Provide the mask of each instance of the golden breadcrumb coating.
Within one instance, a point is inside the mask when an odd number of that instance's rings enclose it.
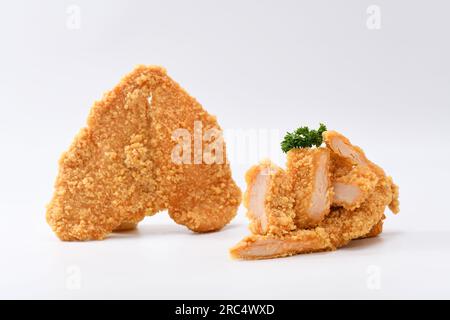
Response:
[[[293,210],[293,199],[290,195],[291,191],[291,183],[289,177],[283,169],[268,161],[262,161],[261,163],[250,168],[247,172],[245,177],[248,187],[244,195],[243,205],[248,209],[247,216],[250,221],[249,227],[252,233],[257,234],[284,234],[295,229],[294,218],[295,214]]]
[[[372,228],[369,232],[369,233],[362,237],[367,238],[375,237],[382,233],[383,229],[383,225],[384,221],[382,220],[380,220],[376,225],[372,227]]]
[[[167,209],[174,220],[197,232],[213,231],[222,228],[234,217],[241,198],[240,190],[233,181],[228,162],[208,164],[175,164],[170,155],[178,142],[171,139],[175,129],[186,129],[193,135],[194,121],[201,121],[204,130],[215,128],[220,130],[215,117],[207,113],[201,105],[168,76],[163,68],[152,66],[140,66],[123,78],[115,88],[105,94],[101,100],[94,103],[88,118],[87,126],[78,133],[68,151],[61,156],[53,197],[47,208],[46,220],[61,240],[92,240],[103,239],[113,230],[130,228],[148,215]]]
[[[300,229],[315,227],[329,213],[332,196],[332,191],[330,179],[330,153],[328,149],[322,148],[297,148],[290,150],[287,154],[287,168],[289,176],[292,178],[293,184],[294,209],[296,226]]]
[[[122,231],[126,231],[133,230],[137,228],[137,223],[125,222],[121,224],[116,228],[112,231],[118,231],[118,232]]]
[[[332,151],[330,170],[333,176],[332,180],[358,186],[364,195],[362,200],[358,198],[358,205],[334,206],[331,211],[317,226],[313,228],[294,231],[283,235],[252,235],[244,239],[234,247],[230,249],[231,257],[239,259],[263,259],[280,257],[303,253],[330,250],[334,250],[347,244],[352,240],[376,236],[382,232],[385,209],[387,205],[395,213],[399,212],[398,187],[393,182],[391,177],[385,175],[382,169],[367,159],[363,151],[358,147],[351,145],[350,141],[336,132],[325,132],[324,137],[328,148]],[[297,179],[309,180],[309,179],[298,175]],[[306,189],[309,185],[305,183]]]
[[[383,225],[385,217],[383,214],[383,218],[375,225],[372,228],[367,234],[357,239],[362,239],[376,237],[383,232]]]

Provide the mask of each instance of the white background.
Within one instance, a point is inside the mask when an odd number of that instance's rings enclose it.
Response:
[[[2,3],[0,13],[0,298],[307,298],[450,298],[450,213],[448,208],[450,115],[450,25],[448,1],[145,1],[11,1]],[[228,249],[248,233],[245,211],[241,208],[236,219],[221,232],[201,235],[194,234],[172,222],[165,213],[146,219],[137,231],[114,235],[102,242],[65,243],[58,240],[45,222],[45,205],[51,198],[59,157],[85,122],[90,106],[137,64],[157,64],[166,67],[170,75],[200,101],[209,112],[217,116],[222,127],[227,130],[274,130],[282,134],[301,125],[317,126],[320,121],[343,133],[365,149],[369,158],[383,167],[401,187],[401,213],[397,216],[388,213],[384,232],[380,238],[358,241],[337,252],[297,256],[291,258],[250,262],[233,261],[228,256]],[[282,166],[284,159],[276,141],[267,148],[259,148],[242,160],[231,159],[234,177],[241,188],[245,189],[243,174],[250,165],[268,154]],[[381,30],[367,28],[367,7],[378,4],[381,14]],[[79,26],[72,18],[78,8],[80,12]]]

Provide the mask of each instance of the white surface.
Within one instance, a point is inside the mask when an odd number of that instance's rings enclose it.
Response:
[[[449,298],[450,242],[450,213],[448,208],[450,148],[450,44],[448,40],[450,3],[446,1],[377,1],[381,14],[381,30],[369,30],[366,25],[367,9],[373,1],[262,1],[250,0],[206,1],[62,1],[58,0],[26,1],[5,2],[0,13],[0,219],[0,297],[71,298],[105,297],[190,298]],[[281,135],[301,125],[317,126],[320,121],[345,134],[366,150],[368,156],[392,175],[401,188],[401,213],[395,217],[388,214],[385,234],[378,240],[365,240],[337,252],[258,262],[234,262],[228,259],[227,249],[247,234],[244,210],[224,232],[195,236],[184,228],[173,224],[165,215],[148,219],[138,231],[101,242],[63,243],[57,240],[45,222],[45,205],[51,197],[59,157],[85,122],[90,106],[137,64],[159,64],[166,67],[170,75],[217,117],[223,128],[262,134],[259,142],[247,142],[242,150],[233,146],[233,139],[227,139],[234,177],[241,188],[245,188],[243,175],[250,165],[268,155],[282,165],[284,158],[279,147]],[[81,20],[80,29],[67,28],[69,5],[79,6]],[[373,270],[380,270],[381,290],[371,290],[365,282],[373,280]],[[81,271],[81,288],[73,291],[73,272]],[[280,137],[264,136],[263,129],[276,131]]]
[[[2,230],[5,241],[0,242],[2,257],[2,271],[0,275],[0,298],[133,298],[166,299],[334,299],[352,298],[356,299],[377,298],[450,298],[450,249],[448,245],[449,232],[408,231],[390,228],[388,220],[385,233],[379,238],[355,241],[348,247],[334,252],[303,255],[281,259],[257,261],[235,261],[228,258],[227,250],[247,233],[245,225],[234,222],[221,232],[200,235],[191,233],[181,226],[176,225],[164,214],[146,219],[137,231],[115,234],[107,241],[83,243],[64,243],[57,240],[44,224],[33,230]]]

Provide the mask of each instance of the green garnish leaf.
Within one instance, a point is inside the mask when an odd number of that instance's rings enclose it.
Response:
[[[284,139],[281,143],[281,147],[282,151],[286,153],[290,150],[294,148],[309,148],[313,146],[319,147],[323,143],[322,133],[327,130],[326,126],[323,124],[321,122],[318,130],[311,130],[307,127],[301,127],[291,133],[289,132],[285,135]]]

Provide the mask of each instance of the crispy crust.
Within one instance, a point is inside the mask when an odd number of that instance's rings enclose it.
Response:
[[[290,150],[287,155],[287,168],[293,182],[293,196],[295,200],[294,209],[296,215],[295,220],[296,226],[300,229],[309,228],[317,226],[330,211],[330,205],[332,197],[332,191],[329,171],[330,155],[329,150],[322,148],[301,148]],[[310,213],[313,201],[313,197],[316,187],[316,176],[320,167],[321,157],[325,157],[326,183],[326,200],[325,209],[316,217],[312,217]]]
[[[357,239],[362,239],[376,237],[380,234],[382,233],[383,229],[384,220],[385,216],[383,216],[383,218],[375,225],[372,228],[367,234]]]
[[[391,186],[391,188],[393,192],[392,199],[388,206],[389,206],[389,209],[395,214],[399,213],[400,209],[399,194],[399,187],[393,182],[392,177],[388,177],[388,180]]]
[[[93,105],[86,125],[75,138],[68,151],[63,154],[59,162],[59,171],[52,200],[48,203],[46,219],[61,240],[96,240],[105,238],[111,231],[119,228],[123,223],[135,224],[148,215],[167,209],[174,220],[197,232],[215,231],[221,228],[235,216],[240,200],[240,191],[234,182],[227,162],[220,164],[178,165],[171,160],[171,153],[177,142],[172,140],[172,133],[179,128],[187,129],[193,137],[194,121],[202,121],[203,129],[216,128],[220,130],[215,117],[208,114],[195,99],[189,96],[178,84],[168,77],[164,69],[156,66],[140,66],[123,78],[118,85]]]

